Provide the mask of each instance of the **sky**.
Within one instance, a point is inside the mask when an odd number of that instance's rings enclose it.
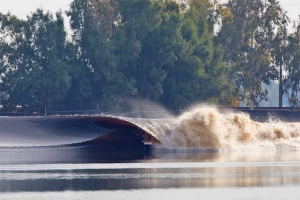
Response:
[[[60,9],[64,11],[68,9],[69,5],[72,1],[73,0],[0,0],[0,12],[5,13],[5,14],[9,11],[13,14],[17,16],[18,18],[22,18],[25,19],[27,14],[28,15],[33,11],[34,11],[38,8],[42,8],[49,11],[54,13]]]
[[[20,18],[26,19],[26,15],[30,14],[30,12],[34,11],[38,8],[42,8],[49,11],[54,13],[60,9],[63,11],[67,10],[72,0],[0,0],[0,12],[5,13],[5,14],[9,11],[13,14]],[[293,20],[297,20],[300,13],[300,0],[279,0],[280,3],[284,9],[288,12],[288,16]],[[224,2],[227,0],[220,0],[220,2]]]
[[[8,11],[12,14],[17,16],[18,18],[25,19],[27,15],[31,15],[29,14],[34,11],[38,8],[42,8],[51,12],[54,13],[60,9],[64,12],[65,11],[69,9],[69,6],[72,1],[73,0],[0,0],[0,12],[6,14]],[[279,1],[281,5],[287,13],[291,20],[299,20],[298,15],[300,15],[300,0],[279,0]],[[67,33],[70,33],[70,27],[68,22],[65,23]],[[292,32],[292,23],[288,26],[289,32]],[[220,0],[218,1],[223,3],[227,1],[228,0]]]

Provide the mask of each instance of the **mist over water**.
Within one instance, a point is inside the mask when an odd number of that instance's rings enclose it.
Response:
[[[137,99],[131,99],[127,98],[129,99],[124,99],[122,103],[122,108],[121,112],[117,114],[122,116],[136,118],[154,119],[161,118],[173,118],[176,116],[162,106],[156,103],[147,100]]]
[[[214,106],[196,105],[176,118],[175,122],[172,128],[161,141],[164,148],[192,148],[215,149],[240,149],[247,148],[251,149],[256,148],[292,148],[296,149],[300,148],[300,123],[292,123],[282,122],[274,117],[270,117],[268,121],[262,123],[251,120],[248,114],[240,112],[221,112]]]

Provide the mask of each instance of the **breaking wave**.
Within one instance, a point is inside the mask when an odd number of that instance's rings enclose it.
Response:
[[[244,148],[277,147],[283,147],[300,148],[300,122],[292,123],[283,122],[271,116],[268,121],[262,123],[251,120],[249,114],[240,112],[236,113],[232,112],[220,112],[217,108],[198,105],[185,112],[177,118],[172,128],[161,141],[163,148],[193,148],[216,149],[237,149]]]
[[[49,117],[1,117],[0,122],[0,147],[8,147],[49,146],[76,144],[85,144],[90,141],[94,142],[100,139],[103,142],[107,141],[102,136],[106,135],[112,131],[119,131],[118,135],[112,133],[111,137],[117,137],[119,141],[126,143],[126,137],[134,137],[138,135],[150,140],[155,141],[153,144],[158,148],[175,149],[185,149],[189,148],[206,149],[233,149],[256,148],[277,148],[279,147],[300,149],[300,122],[283,122],[271,116],[268,121],[264,122],[253,121],[247,113],[220,110],[213,106],[196,105],[177,117],[164,111],[161,118],[154,116],[126,116],[96,115],[51,116]],[[156,113],[162,113],[158,107]]]

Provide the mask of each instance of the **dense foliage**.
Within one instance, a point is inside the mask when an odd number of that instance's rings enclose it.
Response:
[[[240,100],[244,100],[251,106],[259,106],[260,100],[267,100],[267,92],[261,89],[262,82],[268,84],[273,80],[280,80],[281,91],[289,96],[290,106],[299,106],[300,90],[299,58],[300,53],[299,24],[295,26],[295,33],[287,34],[288,18],[276,0],[232,0],[222,5],[216,1],[204,0],[193,0],[186,4],[179,4],[170,0],[133,0],[129,1],[111,0],[73,0],[68,11],[53,14],[39,8],[24,21],[10,14],[0,14],[0,58],[1,110],[9,112],[18,108],[23,112],[44,112],[44,110],[70,110],[97,109],[105,111],[112,110],[121,110],[124,101],[129,98],[140,98],[157,102],[171,109],[179,109],[196,102],[209,102],[227,106],[236,106]],[[63,14],[70,18],[71,38],[66,34]],[[288,75],[282,76],[282,69]]]

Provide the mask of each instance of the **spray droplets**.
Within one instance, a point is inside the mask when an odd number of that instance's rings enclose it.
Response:
[[[197,107],[194,107],[186,112],[179,116],[171,132],[162,142],[165,147],[176,148],[202,148],[207,149],[232,148],[236,149],[243,148],[274,147],[279,146],[300,147],[300,123],[284,123],[277,120],[274,117],[270,118],[268,122],[262,123],[252,121],[248,115],[244,113],[234,113],[230,112],[224,113],[219,112],[215,107],[210,107],[201,106]]]

